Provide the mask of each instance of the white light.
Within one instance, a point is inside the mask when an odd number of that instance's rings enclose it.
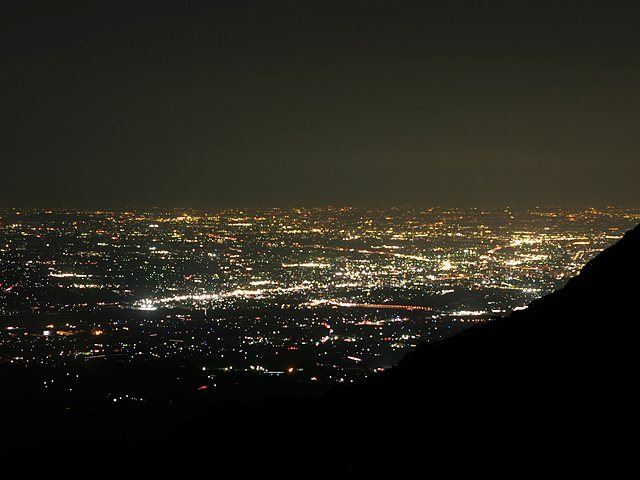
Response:
[[[142,303],[142,304],[139,308],[139,310],[150,311],[158,310],[156,309],[158,308],[149,302],[146,301]]]

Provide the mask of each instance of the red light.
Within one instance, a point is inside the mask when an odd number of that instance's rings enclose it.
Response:
[[[199,391],[207,389],[208,387],[207,385],[203,385],[197,388],[198,392]]]

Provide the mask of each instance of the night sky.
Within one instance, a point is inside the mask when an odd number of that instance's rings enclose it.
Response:
[[[199,207],[328,205],[525,206],[640,205],[640,16],[636,2],[488,1],[268,0],[152,1],[45,1],[11,0],[0,5],[1,173],[1,207],[28,206],[98,208],[133,206]]]

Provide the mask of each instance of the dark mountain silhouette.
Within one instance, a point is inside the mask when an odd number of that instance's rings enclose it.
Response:
[[[179,442],[192,466],[204,455],[215,463],[260,470],[299,467],[299,472],[342,467],[357,471],[406,470],[409,466],[424,468],[449,462],[472,469],[488,463],[504,466],[520,463],[514,474],[539,467],[548,468],[556,462],[571,470],[604,468],[608,473],[623,464],[631,443],[621,441],[624,430],[632,428],[637,409],[635,389],[638,321],[638,296],[640,292],[640,225],[588,263],[564,288],[533,302],[527,309],[473,328],[436,344],[422,344],[393,368],[350,387],[338,388],[317,398],[271,398],[257,408],[234,405],[222,406],[175,432],[166,445],[171,452]],[[237,456],[248,459],[235,464]]]

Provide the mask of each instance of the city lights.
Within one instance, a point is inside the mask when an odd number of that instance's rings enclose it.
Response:
[[[147,210],[102,212],[15,210],[0,210],[0,312],[3,323],[0,333],[0,363],[68,367],[106,359],[130,364],[172,361],[195,366],[208,389],[222,376],[255,375],[274,377],[303,371],[318,384],[351,381],[390,367],[418,343],[436,341],[478,323],[524,308],[531,301],[558,288],[591,258],[640,220],[640,212],[616,208],[579,210],[379,209],[330,208],[233,210],[216,212]],[[127,397],[119,395],[112,399],[123,403]],[[132,390],[132,398],[143,397]]]

